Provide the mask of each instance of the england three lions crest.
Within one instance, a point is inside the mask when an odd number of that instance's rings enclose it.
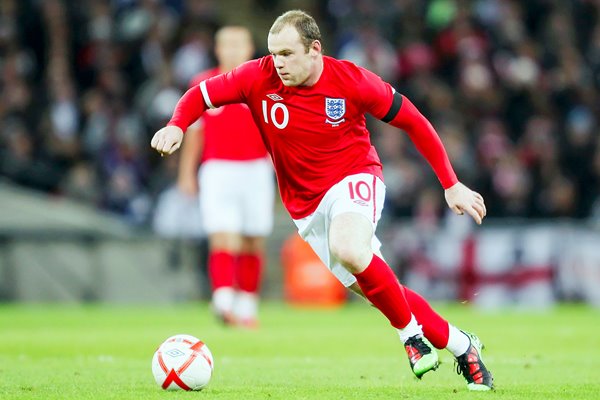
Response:
[[[346,120],[342,117],[344,117],[346,110],[346,103],[344,98],[325,98],[325,109],[327,117],[326,123],[331,124],[333,126],[337,126]]]

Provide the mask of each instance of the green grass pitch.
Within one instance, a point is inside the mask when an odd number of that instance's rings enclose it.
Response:
[[[0,305],[0,399],[169,399],[451,399],[600,399],[600,311],[581,306],[565,306],[543,313],[508,311],[484,314],[463,305],[442,305],[438,309],[457,325],[477,333],[487,346],[483,357],[494,374],[497,390],[490,393],[469,393],[462,378],[455,373],[452,356],[444,350],[440,352],[442,366],[419,381],[412,376],[406,357],[395,332],[377,311],[359,302],[354,302],[339,310],[311,310],[291,308],[279,303],[263,303],[261,327],[258,331],[243,331],[228,329],[214,321],[206,304],[189,304],[167,307],[20,305]],[[165,392],[156,385],[151,373],[151,358],[156,347],[167,337],[179,333],[193,334],[206,342],[215,356],[215,372],[208,388],[200,392]]]

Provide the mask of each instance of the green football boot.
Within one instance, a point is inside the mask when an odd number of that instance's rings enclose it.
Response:
[[[439,365],[439,359],[436,351],[430,343],[421,335],[416,335],[409,338],[404,344],[409,360],[410,365],[413,372],[417,378],[421,379],[422,376],[429,371],[437,369]]]

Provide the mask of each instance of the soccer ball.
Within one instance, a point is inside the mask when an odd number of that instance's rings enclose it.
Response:
[[[214,366],[213,356],[211,352],[205,344],[197,338],[190,335],[180,334],[168,338],[161,344],[154,354],[152,362],[152,372],[157,383],[165,390],[202,390],[209,382],[211,378]]]

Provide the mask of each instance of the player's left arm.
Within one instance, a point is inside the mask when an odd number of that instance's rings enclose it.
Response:
[[[458,216],[466,213],[472,217],[477,224],[481,224],[486,214],[486,209],[483,197],[460,182],[458,180],[441,139],[432,125],[419,111],[409,99],[394,90],[392,104],[382,120],[405,131],[409,136],[419,151],[427,160],[432,167],[445,190],[445,197],[448,205]]]
[[[388,84],[375,75],[371,76],[366,74],[371,90],[366,91],[371,94],[370,99],[366,99],[366,103],[369,108],[369,112],[381,120],[405,131],[409,136],[418,150],[428,162],[436,174],[445,191],[445,197],[448,205],[455,213],[461,215],[467,212],[479,225],[486,214],[486,210],[483,198],[480,194],[470,189],[458,180],[441,139],[432,125],[419,111],[409,99],[397,92]]]

